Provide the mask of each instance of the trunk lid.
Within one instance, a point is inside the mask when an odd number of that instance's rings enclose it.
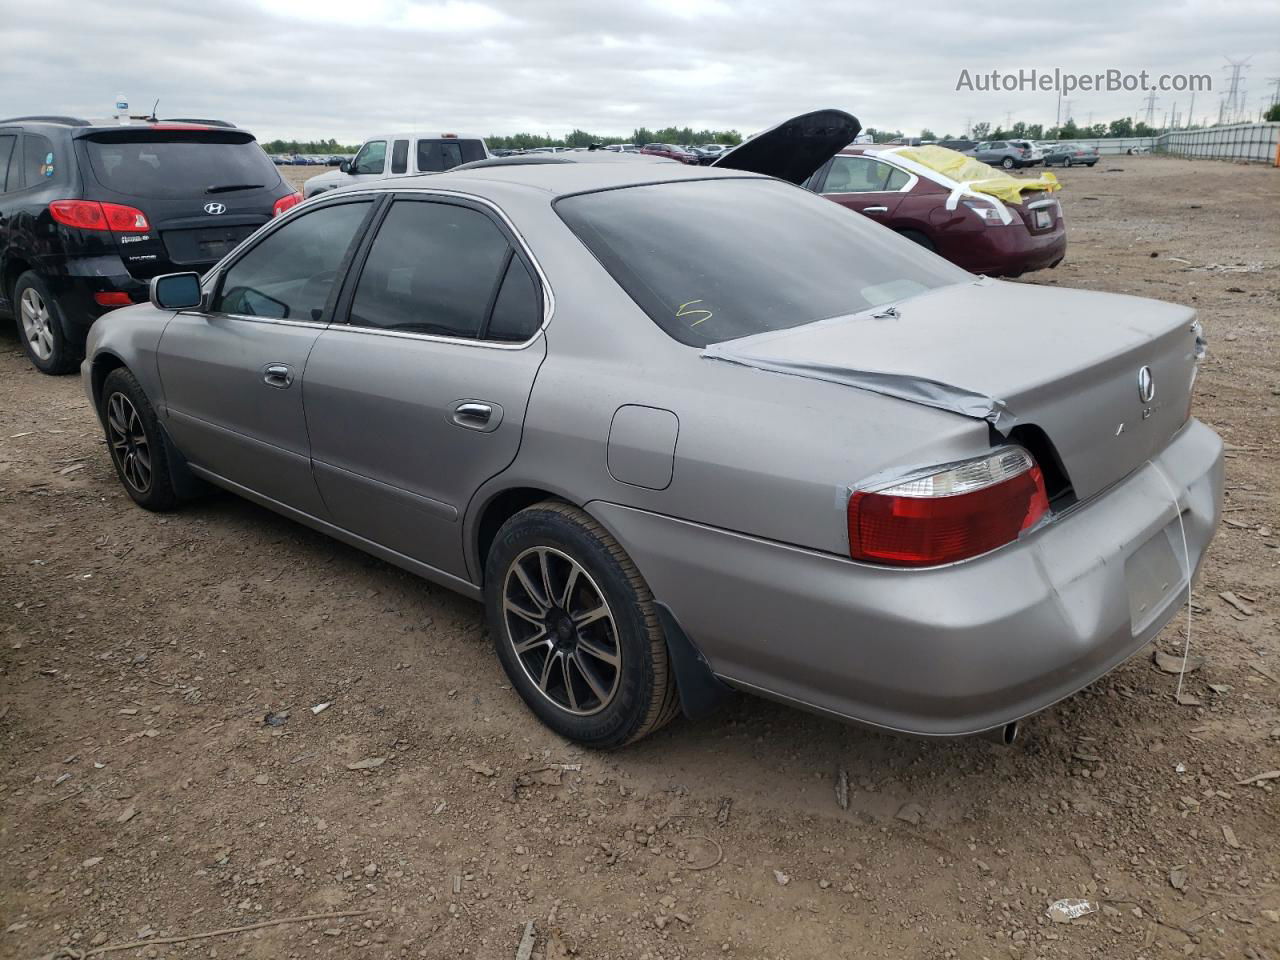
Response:
[[[1145,299],[1089,291],[1052,289],[985,279],[938,289],[884,308],[709,346],[704,356],[777,372],[836,382],[989,421],[1005,437],[1022,424],[1040,427],[1052,442],[1076,496],[1083,501],[1110,486],[1159,453],[1186,421],[1196,362],[1197,339],[1192,308]]]
[[[794,117],[760,133],[717,158],[710,166],[769,175],[800,185],[841,149],[853,142],[861,129],[859,121],[852,115],[840,110],[825,109]]]
[[[284,184],[276,168],[251,135],[245,131],[216,128],[171,127],[161,125],[150,127],[93,128],[78,139],[85,166],[85,198],[131,206],[145,213],[151,229],[145,232],[113,234],[120,256],[131,275],[142,280],[174,270],[205,271],[274,215],[274,202],[293,191]]]

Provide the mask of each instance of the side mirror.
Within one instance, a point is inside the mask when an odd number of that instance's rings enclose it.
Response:
[[[199,273],[185,272],[156,276],[150,282],[150,302],[158,308],[176,310],[196,308],[202,304],[202,296]]]
[[[350,162],[346,160],[342,160],[339,165],[339,170],[344,173],[349,173],[351,166]]]

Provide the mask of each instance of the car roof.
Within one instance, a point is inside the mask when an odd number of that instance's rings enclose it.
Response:
[[[512,187],[525,188],[546,194],[553,198],[578,193],[665,182],[724,179],[773,179],[737,170],[694,166],[663,158],[623,154],[601,150],[569,155],[529,155],[477,161],[460,165],[442,173],[392,178],[359,184],[359,188],[393,191],[416,187],[453,190],[488,198]]]
[[[363,142],[382,140],[407,139],[420,140],[424,139],[433,140],[484,140],[482,136],[468,133],[454,132],[431,132],[409,131],[399,131],[390,133],[378,133],[365,137]]]

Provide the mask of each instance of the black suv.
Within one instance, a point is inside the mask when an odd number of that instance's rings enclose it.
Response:
[[[257,228],[302,199],[287,185],[251,134],[219,121],[173,121],[146,119],[91,121],[67,117],[21,117],[0,121],[0,315],[13,315],[24,351],[38,369],[49,374],[71,372],[80,361],[89,326],[108,309],[148,299],[148,281],[155,275],[184,270],[204,272]]]

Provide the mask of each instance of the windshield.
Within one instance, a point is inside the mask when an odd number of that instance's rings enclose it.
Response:
[[[176,133],[167,137],[146,132],[127,136],[114,135],[109,139],[88,139],[87,149],[95,177],[102,186],[114,192],[145,198],[185,198],[224,194],[236,191],[277,187],[281,183],[279,172],[255,140],[245,138],[244,134],[202,133],[197,135]]]
[[[971,278],[970,274],[837,204],[776,180],[743,178],[668,182],[566,197],[555,203],[559,215],[651,319],[675,340],[696,347],[858,312]]]

